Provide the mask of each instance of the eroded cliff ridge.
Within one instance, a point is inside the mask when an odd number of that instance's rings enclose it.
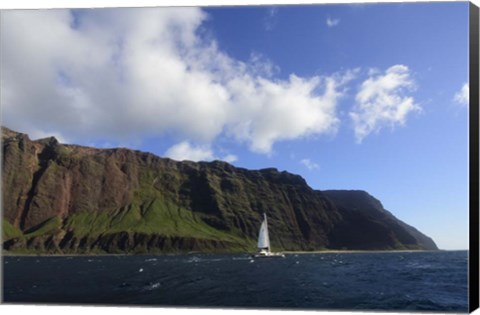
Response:
[[[26,135],[2,127],[3,153],[2,176],[3,210],[3,249],[14,252],[55,253],[168,253],[197,251],[204,252],[251,252],[255,250],[256,239],[263,212],[268,214],[272,247],[277,250],[362,249],[369,250],[410,249],[438,249],[432,239],[398,219],[384,209],[381,203],[365,191],[320,191],[310,188],[302,177],[275,169],[249,170],[218,161],[210,162],[178,162],[148,153],[121,148],[103,149],[61,144],[54,137],[33,141]]]

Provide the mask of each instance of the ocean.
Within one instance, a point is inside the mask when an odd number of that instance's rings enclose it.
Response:
[[[141,305],[273,309],[360,310],[468,312],[468,251],[439,251],[435,252],[396,252],[289,254],[284,258],[271,258],[253,259],[246,255],[224,254],[203,254],[151,256],[3,256],[4,294],[4,303],[127,305]]]

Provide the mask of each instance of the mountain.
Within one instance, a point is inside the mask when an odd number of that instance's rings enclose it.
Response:
[[[199,251],[204,252],[251,252],[255,250],[256,239],[263,212],[268,213],[270,237],[274,250],[291,250],[351,249],[364,250],[418,249],[436,250],[436,245],[431,239],[386,211],[378,200],[363,191],[320,191],[312,189],[301,176],[272,168],[257,170],[238,168],[220,161],[195,163],[188,161],[178,162],[148,153],[121,148],[103,149],[61,144],[53,137],[33,141],[26,135],[2,127],[3,153],[2,172],[3,214],[3,249],[13,252],[42,253],[169,253]]]

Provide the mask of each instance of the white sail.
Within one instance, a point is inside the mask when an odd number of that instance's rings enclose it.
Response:
[[[259,234],[258,239],[258,243],[257,247],[260,249],[267,249],[268,252],[270,249],[270,244],[268,230],[268,225],[267,221],[266,214],[264,214],[264,220],[261,225]]]

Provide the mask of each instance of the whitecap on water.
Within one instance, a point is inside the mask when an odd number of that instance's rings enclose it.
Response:
[[[143,268],[141,268],[137,271],[139,272],[143,272]]]
[[[224,258],[200,258],[195,256],[190,259],[186,261],[189,263],[207,263],[212,262],[223,261],[226,259]]]
[[[151,259],[146,259],[145,262],[157,261],[157,259],[155,258],[149,258]]]
[[[409,267],[413,269],[429,269],[433,267],[432,265],[427,263],[422,263],[414,262],[406,265]]]
[[[246,257],[233,257],[232,260],[249,260],[252,258]]]
[[[159,282],[151,282],[147,284],[144,288],[146,290],[153,290],[161,286],[161,283]]]
[[[201,261],[201,259],[195,256],[187,260],[187,263],[197,263]]]

